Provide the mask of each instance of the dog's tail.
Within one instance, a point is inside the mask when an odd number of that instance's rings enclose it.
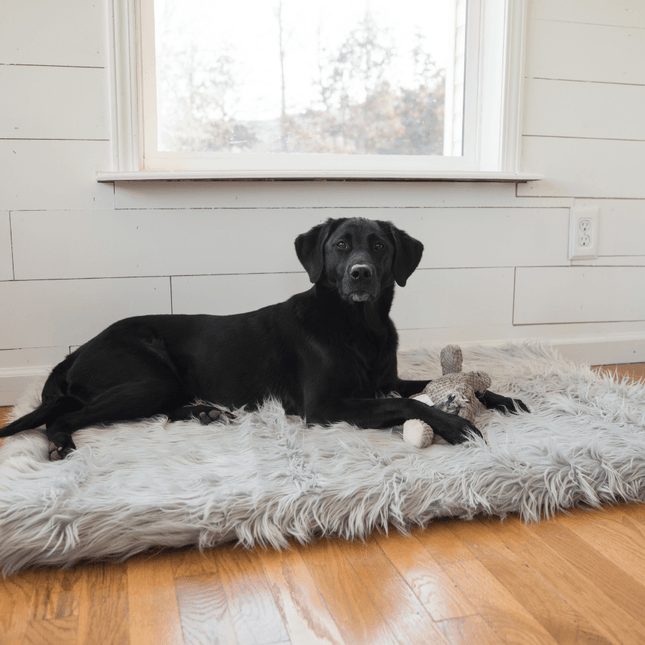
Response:
[[[41,404],[33,411],[15,420],[0,430],[0,438],[12,436],[24,430],[33,429],[52,422],[63,414],[79,409],[79,401],[67,395],[67,383],[66,376],[68,371],[75,359],[75,355],[73,353],[53,369],[43,388]]]

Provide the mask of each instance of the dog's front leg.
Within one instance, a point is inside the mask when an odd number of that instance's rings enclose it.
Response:
[[[408,380],[398,379],[391,389],[406,398],[419,394],[423,391],[430,381],[429,379],[423,380]]]
[[[360,399],[342,399],[308,407],[306,417],[307,423],[327,424],[340,421],[344,421],[362,428],[387,428],[401,425],[409,419],[420,419],[431,426],[436,434],[444,438],[448,443],[455,444],[463,443],[473,436],[481,436],[480,431],[467,420],[416,400],[404,398],[376,399]]]

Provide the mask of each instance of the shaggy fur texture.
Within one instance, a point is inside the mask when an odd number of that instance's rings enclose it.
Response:
[[[575,505],[628,500],[645,501],[645,385],[599,376],[558,356],[551,348],[532,344],[499,349],[483,348],[464,350],[464,368],[485,370],[492,378],[494,391],[525,400],[533,414],[507,416],[486,410],[476,421],[486,437],[457,446],[437,444],[421,451],[403,442],[397,431],[358,430],[345,424],[307,428],[299,418],[287,417],[280,406],[270,401],[256,413],[242,413],[229,425],[202,426],[197,422],[169,423],[163,418],[105,428],[88,428],[73,435],[79,449],[61,463],[47,461],[47,443],[41,430],[29,431],[7,439],[0,453],[0,565],[5,575],[34,564],[69,565],[83,558],[126,557],[154,546],[197,545],[204,549],[233,539],[248,547],[259,544],[286,548],[290,537],[304,543],[319,535],[338,535],[348,539],[364,537],[376,528],[421,526],[442,515],[468,519],[479,513],[503,516],[514,511],[527,520],[536,520]],[[423,350],[401,356],[401,372],[410,378],[441,375],[437,351]],[[13,411],[19,416],[36,406],[38,397],[32,393]]]

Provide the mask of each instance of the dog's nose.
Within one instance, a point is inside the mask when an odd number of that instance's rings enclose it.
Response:
[[[355,280],[364,279],[368,279],[372,277],[372,268],[365,264],[355,264],[350,269],[350,276]]]

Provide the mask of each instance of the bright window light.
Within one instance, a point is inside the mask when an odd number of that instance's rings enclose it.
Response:
[[[154,52],[156,68],[156,153],[229,155],[385,155],[462,156],[462,115],[464,111],[465,3],[449,0],[239,0],[230,3],[209,0],[154,0]]]

